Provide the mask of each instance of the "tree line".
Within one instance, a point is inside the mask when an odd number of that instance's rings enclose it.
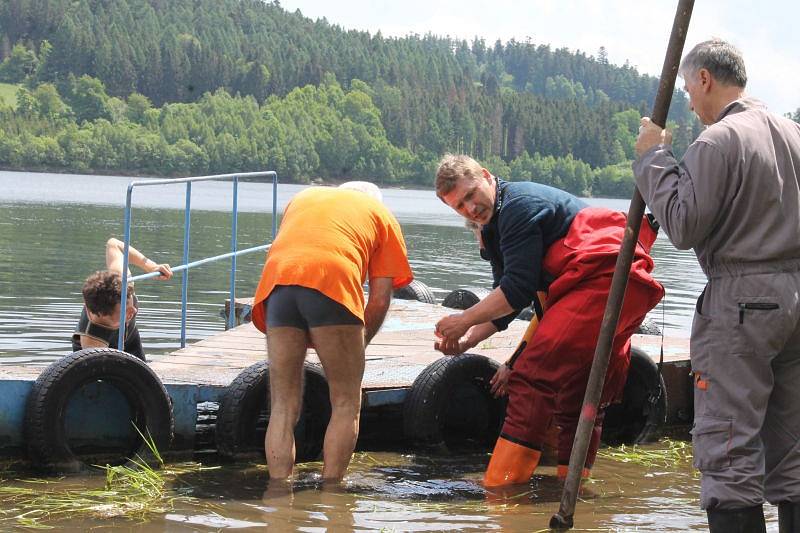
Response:
[[[9,168],[154,175],[185,175],[275,169],[282,179],[308,184],[314,178],[336,180],[345,177],[375,180],[385,184],[430,186],[439,157],[430,153],[419,155],[390,144],[371,95],[372,87],[355,79],[347,91],[330,75],[318,86],[309,85],[292,91],[284,97],[270,96],[260,105],[253,96],[232,96],[222,89],[205,95],[198,102],[166,104],[158,109],[146,97],[135,92],[126,99],[107,96],[101,81],[85,75],[74,80],[70,91],[62,96],[53,84],[41,84],[34,89],[19,88],[16,107],[0,106],[3,135],[0,139],[0,165]],[[595,169],[570,155],[560,157],[524,152],[509,162],[495,155],[481,161],[497,175],[512,180],[532,179],[582,195],[622,196],[632,193],[633,179],[628,162]],[[631,151],[639,116],[631,110],[615,115],[618,136]]]
[[[470,42],[431,35],[390,38],[354,31],[285,11],[278,2],[265,3],[257,0],[8,0],[0,4],[0,81],[23,84],[16,109],[4,108],[5,145],[25,145],[23,137],[56,139],[64,157],[49,142],[51,158],[30,159],[7,147],[0,165],[50,168],[59,169],[174,175],[203,168],[223,172],[276,168],[285,178],[300,182],[315,178],[361,177],[399,184],[430,184],[431,166],[445,151],[469,153],[516,178],[571,183],[571,191],[626,195],[632,185],[627,168],[639,115],[648,112],[658,81],[628,66],[610,66],[602,49],[597,56],[514,40],[487,45],[481,38]],[[136,134],[159,137],[133,142],[161,147],[160,159],[129,155],[83,153],[117,146],[111,138],[76,151],[63,135],[85,139]],[[700,130],[679,91],[672,100],[676,149],[680,153]],[[212,120],[203,114],[212,103],[231,116]],[[314,112],[303,108],[304,100],[326,99]],[[585,164],[590,172],[569,170]],[[184,158],[199,158],[189,167]],[[563,177],[567,171],[582,177]],[[249,128],[238,128],[239,119]]]

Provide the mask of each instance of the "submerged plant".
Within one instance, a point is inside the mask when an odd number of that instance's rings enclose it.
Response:
[[[654,448],[644,448],[638,445],[627,446],[623,445],[616,447],[602,449],[597,453],[598,457],[620,462],[635,464],[647,467],[659,467],[668,468],[679,464],[692,463],[691,443],[683,441],[677,441],[670,439],[664,439],[659,442],[664,447]]]
[[[55,529],[48,522],[77,517],[94,518],[125,518],[146,520],[149,515],[164,513],[173,509],[176,503],[189,504],[198,503],[195,498],[181,494],[170,485],[182,474],[215,469],[220,467],[204,467],[201,463],[187,462],[171,465],[165,464],[149,432],[146,437],[136,428],[158,465],[155,469],[139,456],[129,460],[130,465],[108,466],[97,466],[106,473],[104,488],[90,489],[55,489],[48,487],[60,480],[28,479],[15,480],[17,484],[40,486],[34,487],[16,485],[10,486],[7,481],[0,480],[0,529],[12,524],[29,528],[44,529]]]

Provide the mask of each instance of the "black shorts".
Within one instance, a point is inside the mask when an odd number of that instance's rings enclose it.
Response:
[[[363,325],[362,321],[341,304],[314,289],[295,285],[279,285],[274,288],[265,302],[266,320],[267,327],[292,327],[307,330],[311,328],[323,326],[356,325]]]

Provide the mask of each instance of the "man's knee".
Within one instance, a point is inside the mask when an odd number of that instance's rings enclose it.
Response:
[[[361,407],[361,391],[360,382],[353,387],[348,387],[348,390],[339,391],[335,393],[332,390],[330,396],[331,407],[332,411],[339,415],[346,416],[350,415],[355,416],[359,415]]]
[[[295,423],[299,420],[302,404],[302,389],[298,387],[293,389],[286,389],[282,392],[275,393],[275,389],[271,388],[270,393],[270,409],[269,411],[270,419],[279,417],[285,420],[290,420]]]

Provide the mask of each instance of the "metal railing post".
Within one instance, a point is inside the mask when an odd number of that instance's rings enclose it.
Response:
[[[277,231],[277,188],[278,184],[277,177],[277,173],[273,174],[272,207],[272,238],[274,241]]]
[[[230,299],[228,319],[228,328],[231,329],[235,326],[235,288],[236,266],[237,229],[238,223],[238,178],[234,176],[233,181],[232,221],[231,250],[232,256],[231,263],[230,286]]]
[[[242,250],[237,250],[238,214],[238,179],[243,178],[272,176],[272,217],[272,231],[273,239],[277,232],[277,188],[278,182],[277,173],[273,171],[191,177],[185,178],[148,180],[130,182],[127,190],[124,225],[124,250],[120,312],[120,321],[118,349],[124,350],[125,320],[127,305],[128,283],[160,276],[160,272],[152,272],[135,276],[128,277],[132,208],[132,192],[134,187],[186,183],[183,264],[172,269],[173,273],[182,272],[181,307],[181,348],[186,346],[186,330],[188,299],[188,269],[207,263],[231,258],[230,293],[231,307],[229,317],[229,327],[233,327],[235,316],[235,280],[238,256],[269,249],[271,244],[262,245]],[[191,216],[191,184],[196,181],[212,181],[214,180],[233,180],[233,190],[231,252],[203,259],[189,263]]]
[[[190,216],[192,182],[186,182],[185,203],[184,239],[183,248],[183,265],[189,264],[190,233],[191,215]],[[189,270],[185,269],[182,274],[181,311],[181,330],[180,345],[182,349],[186,346],[186,328],[188,300],[188,284]]]
[[[127,188],[124,218],[124,237],[123,266],[121,275],[122,279],[120,309],[120,325],[118,331],[118,342],[117,349],[124,352],[124,344],[126,325],[128,282],[129,258],[130,239],[131,227],[131,211],[133,184],[132,182]]]

